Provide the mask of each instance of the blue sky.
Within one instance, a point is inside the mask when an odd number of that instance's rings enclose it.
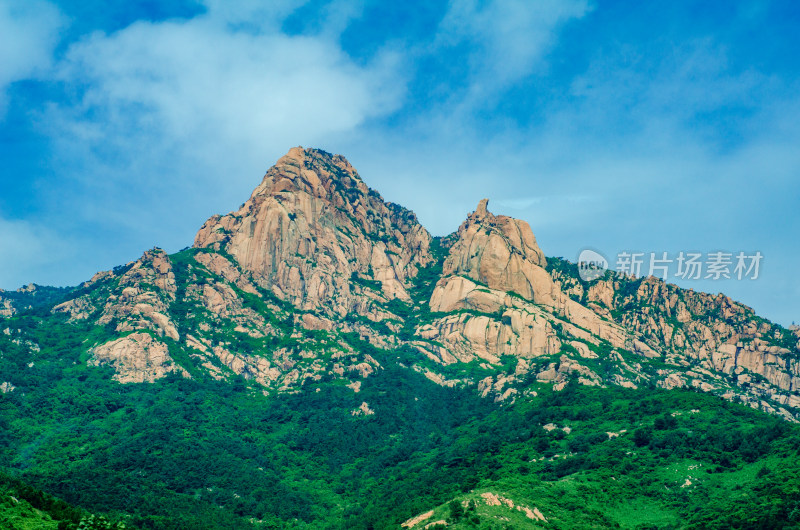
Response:
[[[797,235],[800,231],[800,36],[800,8],[793,1],[651,2],[552,0],[429,2],[194,0],[173,1],[0,0],[0,288],[13,289],[27,283],[75,285],[97,272],[134,259],[153,245],[174,251],[191,244],[195,232],[208,216],[233,210],[247,198],[267,168],[293,145],[312,146],[343,154],[384,197],[412,209],[435,236],[452,232],[483,196],[490,198],[489,210],[528,220],[546,254],[575,260],[583,247],[598,249],[613,262],[618,252],[762,252],[758,280],[676,281],[679,285],[732,296],[783,325],[800,319]]]

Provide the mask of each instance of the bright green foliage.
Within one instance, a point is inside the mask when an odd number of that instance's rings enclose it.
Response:
[[[378,351],[352,337],[352,343],[375,356],[386,368],[363,381],[359,394],[341,386],[321,383],[296,394],[266,396],[243,385],[170,376],[151,385],[121,385],[111,380],[109,371],[71,364],[74,357],[40,357],[34,367],[16,373],[17,390],[0,396],[0,431],[2,466],[32,485],[89,510],[125,519],[128,526],[142,528],[393,528],[414,515],[442,505],[441,518],[459,527],[498,528],[505,508],[486,506],[476,492],[493,491],[543,511],[550,528],[571,528],[652,525],[663,527],[791,527],[799,523],[800,433],[795,426],[758,412],[694,392],[587,388],[572,383],[560,393],[539,388],[540,395],[503,407],[477,397],[472,390],[443,388],[398,365],[403,354]],[[363,417],[351,414],[365,400],[376,415]],[[3,355],[0,376],[14,369],[11,355]],[[514,511],[516,525],[537,523]],[[559,427],[549,432],[542,427],[552,423]],[[681,488],[689,476],[692,484]]]
[[[99,327],[39,309],[3,321],[15,334],[0,334],[0,381],[13,381],[14,390],[0,395],[0,469],[24,482],[0,481],[0,510],[0,527],[35,528],[17,520],[35,521],[39,528],[114,528],[110,522],[146,529],[347,528],[397,528],[401,522],[434,508],[432,521],[447,521],[451,528],[608,528],[796,528],[800,523],[800,428],[779,419],[711,396],[682,390],[591,388],[571,383],[560,393],[526,380],[527,389],[539,392],[503,406],[478,397],[473,388],[445,388],[406,367],[421,362],[418,351],[382,351],[361,340],[357,333],[311,332],[294,339],[292,309],[265,290],[261,297],[235,290],[245,305],[262,315],[278,334],[258,339],[231,332],[231,323],[219,322],[184,296],[188,282],[220,281],[192,259],[193,249],[171,256],[179,292],[169,311],[181,334],[201,323],[211,323],[211,337],[237,351],[267,352],[304,341],[303,348],[325,357],[341,342],[375,358],[383,368],[364,380],[358,393],[330,378],[307,384],[299,392],[267,395],[238,376],[218,382],[204,374],[177,342],[167,340],[171,356],[192,374],[192,379],[171,375],[152,384],[118,384],[110,368],[86,366],[87,348],[118,336],[114,323]],[[413,323],[432,318],[427,303],[442,268],[443,252],[437,239],[432,246],[437,260],[417,274],[409,303],[391,300],[386,308],[409,323],[399,333],[413,333]],[[548,523],[533,520],[522,511],[485,503],[483,493],[497,494],[542,512]],[[477,362],[449,368],[478,381],[483,375]],[[375,415],[353,415],[364,401]],[[585,362],[603,374],[603,358]],[[503,358],[504,370],[514,371],[514,358]],[[35,354],[24,343],[28,338],[42,348]]]
[[[122,530],[127,527],[123,522],[114,523],[110,522],[105,517],[97,517],[62,501],[5,474],[0,473],[0,528],[11,530],[39,530],[43,529],[62,530],[94,529],[101,530]]]

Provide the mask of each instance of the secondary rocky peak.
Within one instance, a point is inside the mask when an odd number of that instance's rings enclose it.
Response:
[[[489,199],[484,198],[478,204],[475,211],[471,213],[458,230],[457,235],[462,238],[466,235],[472,235],[479,232],[483,232],[490,236],[494,235],[506,240],[512,253],[516,253],[542,267],[546,266],[546,260],[544,254],[538,246],[536,239],[529,224],[525,221],[502,215],[494,215],[488,209]]]
[[[501,215],[497,216],[488,211],[488,199],[483,199],[460,227],[456,234],[455,241],[444,264],[444,275],[463,275],[502,291],[512,291],[531,300],[552,305],[552,284],[545,270],[546,260],[527,222]]]
[[[454,236],[450,251],[443,265],[443,276],[436,285],[429,302],[431,311],[450,314],[420,329],[422,337],[442,343],[455,358],[468,363],[474,356],[495,364],[502,355],[512,355],[525,359],[561,352],[564,343],[580,350],[583,356],[591,356],[587,345],[571,345],[576,341],[584,341],[591,336],[602,338],[614,347],[624,347],[627,339],[625,331],[619,326],[603,319],[591,310],[565,295],[545,268],[547,263],[528,223],[505,216],[491,214],[487,208],[488,200],[484,199],[462,224]],[[589,375],[582,378],[596,385],[597,375]],[[554,369],[551,380],[563,383]],[[573,370],[567,362],[563,368],[563,374]]]

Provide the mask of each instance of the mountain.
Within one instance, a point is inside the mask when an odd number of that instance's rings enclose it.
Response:
[[[341,527],[429,527],[438,521],[457,527],[507,525],[555,528],[620,525],[708,526],[709,521],[800,521],[800,500],[790,486],[798,475],[800,400],[800,329],[776,326],[730,298],[687,290],[651,277],[638,278],[610,273],[591,281],[582,280],[574,263],[545,256],[527,222],[491,213],[485,198],[452,235],[433,238],[410,211],[383,200],[342,156],[296,147],[278,161],[237,211],[209,218],[198,231],[192,247],[171,255],[153,248],[136,261],[98,274],[73,290],[33,286],[0,295],[0,467],[54,496],[142,528]],[[687,497],[689,491],[712,504],[704,509]],[[630,511],[611,498],[627,499]],[[578,517],[575,506],[592,508]]]
[[[272,167],[239,211],[211,217],[198,232],[192,249],[170,257],[156,248],[125,268],[99,274],[53,311],[113,328],[120,336],[91,346],[91,363],[114,365],[119,381],[151,381],[172,371],[205,370],[222,379],[233,373],[252,379],[268,389],[292,389],[310,378],[335,377],[354,385],[381,366],[371,357],[355,351],[345,335],[352,332],[376,347],[408,350],[417,353],[410,366],[440,384],[476,386],[485,396],[505,400],[525,392],[532,380],[562,388],[573,373],[585,384],[697,388],[796,420],[800,411],[800,334],[759,318],[752,310],[721,295],[713,296],[676,287],[652,277],[634,278],[611,274],[590,282],[581,281],[575,266],[558,258],[546,259],[527,222],[489,213],[484,199],[453,235],[434,239],[408,210],[383,200],[343,157],[312,149],[293,148]],[[169,348],[193,360],[188,366],[175,361]]]

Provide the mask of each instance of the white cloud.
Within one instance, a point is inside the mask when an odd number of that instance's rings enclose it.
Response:
[[[778,80],[754,70],[737,71],[730,67],[726,49],[709,37],[671,45],[660,43],[665,49],[651,50],[645,47],[634,49],[629,45],[621,46],[619,50],[594,59],[585,73],[574,79],[569,95],[574,103],[564,111],[563,122],[572,123],[575,128],[585,127],[596,133],[604,140],[608,132],[631,134],[652,144],[652,139],[665,133],[684,135],[688,132],[695,135],[703,133],[702,123],[712,124],[720,132],[734,132],[739,124],[734,120],[720,128],[718,119],[722,116],[735,116],[737,110],[741,111],[741,119],[746,120],[749,113],[760,111],[766,102],[772,103],[781,90]],[[553,119],[559,118],[559,113],[554,113]],[[616,130],[608,131],[609,125]]]
[[[488,2],[479,2],[475,0],[458,0],[451,2],[449,10],[440,24],[437,40],[438,46],[449,47],[467,44],[471,50],[469,57],[468,99],[476,99],[488,96],[531,74],[555,41],[556,31],[568,20],[584,16],[590,10],[586,0],[541,0],[534,2],[527,0],[495,0]]]
[[[0,118],[4,116],[6,105],[6,91],[10,84],[41,74],[51,65],[52,52],[58,41],[58,31],[62,25],[62,18],[57,8],[51,4],[40,0],[0,0]]]
[[[142,21],[111,34],[95,33],[71,45],[55,68],[56,76],[73,98],[52,103],[38,118],[42,130],[54,139],[65,182],[48,193],[72,210],[65,214],[122,229],[144,248],[157,244],[173,250],[191,242],[194,232],[210,214],[232,210],[247,196],[271,163],[295,145],[324,147],[324,139],[348,134],[366,121],[394,111],[402,101],[405,84],[396,74],[397,56],[382,52],[367,64],[357,64],[346,55],[331,35],[288,36],[278,29],[283,16],[291,10],[291,2],[279,5],[250,2],[232,4],[209,0],[207,13],[188,20]]]
[[[253,32],[274,31],[280,24],[283,19],[293,11],[307,2],[309,0],[271,0],[267,1],[261,0],[200,0],[211,15],[210,19],[215,22],[225,24],[235,31],[248,31]]]
[[[59,123],[87,141],[107,141],[108,135],[123,140],[132,133],[144,130],[169,142],[194,144],[199,152],[218,145],[235,146],[235,151],[259,150],[271,142],[280,142],[286,148],[303,139],[351,129],[370,117],[383,114],[396,108],[403,87],[392,75],[392,56],[383,56],[367,67],[356,66],[333,43],[310,37],[290,37],[277,33],[255,35],[219,25],[212,14],[184,22],[138,23],[112,35],[97,34],[71,48],[60,68],[60,77],[65,83],[84,89],[77,113],[72,109],[59,108]]]

